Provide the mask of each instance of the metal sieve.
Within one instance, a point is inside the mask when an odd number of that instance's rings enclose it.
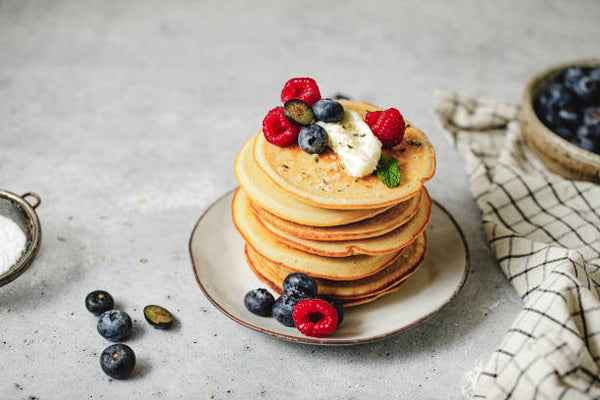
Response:
[[[0,189],[0,215],[10,219],[22,230],[26,238],[26,242],[25,249],[18,260],[10,268],[6,273],[0,275],[0,287],[5,285],[12,281],[22,274],[30,265],[39,251],[41,240],[41,226],[35,210],[41,203],[41,199],[36,193],[28,192],[20,196],[10,192]],[[30,197],[36,200],[31,204],[25,199]]]

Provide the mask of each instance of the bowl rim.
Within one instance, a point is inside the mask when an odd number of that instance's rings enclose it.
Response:
[[[0,275],[0,287],[1,287],[11,282],[21,275],[32,263],[39,251],[40,247],[42,234],[41,225],[37,214],[35,210],[41,203],[41,197],[33,192],[27,192],[20,196],[7,190],[0,189],[0,198],[5,198],[16,204],[20,209],[24,211],[28,218],[30,224],[31,239],[23,253],[15,264],[8,269],[5,273]],[[35,199],[35,203],[29,203],[25,198],[30,197]]]
[[[532,115],[537,124],[536,128],[541,131],[548,141],[550,140],[559,144],[574,158],[581,162],[583,162],[597,171],[594,178],[600,178],[600,155],[584,149],[564,139],[545,125],[538,116],[533,106],[534,94],[539,84],[547,80],[549,76],[574,66],[587,67],[596,67],[600,66],[600,58],[586,58],[563,62],[549,66],[534,75],[529,81],[523,93],[521,119],[525,116]],[[574,167],[565,165],[561,160],[555,159],[544,152],[547,157],[567,168],[572,169]],[[537,151],[543,152],[543,150],[535,146]],[[589,173],[584,174],[589,176]]]

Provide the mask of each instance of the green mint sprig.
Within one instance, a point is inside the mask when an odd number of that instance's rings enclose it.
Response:
[[[377,176],[382,183],[389,188],[397,187],[400,183],[401,178],[401,174],[399,170],[399,166],[396,158],[382,154],[377,166],[376,171]]]

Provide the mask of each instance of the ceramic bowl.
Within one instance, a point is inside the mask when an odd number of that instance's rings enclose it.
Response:
[[[521,115],[521,123],[524,140],[550,170],[569,179],[600,182],[600,155],[588,151],[573,144],[562,138],[543,124],[534,111],[533,102],[537,95],[546,88],[567,68],[572,66],[591,67],[600,66],[600,59],[587,59],[558,64],[550,67],[535,75],[529,82],[524,90]]]

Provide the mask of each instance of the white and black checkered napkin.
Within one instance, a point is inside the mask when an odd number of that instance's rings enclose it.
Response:
[[[577,399],[600,398],[600,186],[591,183],[570,181],[548,171],[522,141],[518,119],[519,109],[516,105],[489,99],[478,99],[447,92],[437,92],[435,96],[436,110],[444,127],[452,136],[460,153],[465,157],[472,192],[481,211],[485,232],[501,268],[521,297],[524,307],[478,378],[474,397],[491,399],[504,398]]]

